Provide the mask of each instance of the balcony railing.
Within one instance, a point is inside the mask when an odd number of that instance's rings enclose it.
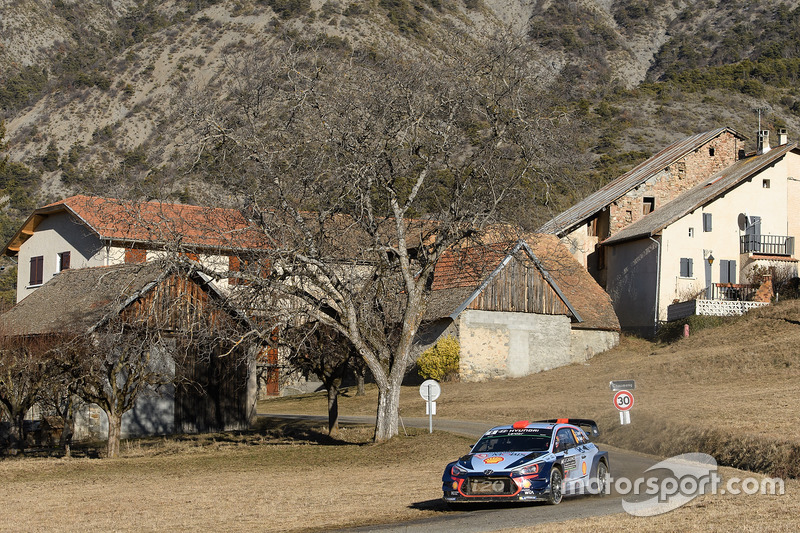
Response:
[[[768,255],[792,256],[794,253],[794,237],[790,236],[770,235],[742,235],[740,238],[740,253],[758,253]]]
[[[758,285],[746,284],[714,283],[706,291],[706,300],[737,301],[752,301],[758,289]]]

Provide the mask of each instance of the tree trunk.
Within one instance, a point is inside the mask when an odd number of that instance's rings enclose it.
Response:
[[[365,383],[366,365],[362,363],[356,370],[357,387],[357,391],[356,396],[365,396]]]
[[[399,373],[400,379],[398,379],[392,375],[387,386],[378,385],[378,406],[374,439],[375,442],[381,442],[386,441],[398,434],[398,421],[401,389],[400,384],[402,380],[402,373]]]
[[[338,419],[339,415],[338,410],[338,400],[339,388],[341,384],[341,379],[333,379],[327,386],[328,412],[328,428],[330,437],[338,434]]]
[[[74,419],[73,400],[69,398],[65,409],[62,416],[63,428],[59,442],[59,446],[63,447],[65,455],[68,459],[71,455],[71,443],[74,431]]]
[[[118,456],[119,452],[121,429],[121,415],[114,413],[107,413],[108,421],[108,432],[107,455],[108,458],[114,458]]]
[[[11,449],[15,451],[24,449],[25,445],[24,426],[24,421],[25,411],[21,414],[15,413],[10,417],[10,425]]]

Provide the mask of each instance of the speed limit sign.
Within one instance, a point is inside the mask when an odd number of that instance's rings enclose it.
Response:
[[[613,398],[613,402],[615,407],[620,411],[626,411],[630,410],[634,403],[634,399],[633,395],[630,391],[626,390],[621,390],[616,392]]]

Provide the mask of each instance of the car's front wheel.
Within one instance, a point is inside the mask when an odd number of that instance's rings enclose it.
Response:
[[[554,466],[551,471],[550,478],[550,492],[548,498],[548,502],[553,505],[559,504],[561,502],[563,495],[563,476],[561,470]]]
[[[601,461],[598,465],[596,483],[595,487],[597,491],[596,494],[601,496],[606,494],[606,491],[609,477],[608,468],[605,462]]]

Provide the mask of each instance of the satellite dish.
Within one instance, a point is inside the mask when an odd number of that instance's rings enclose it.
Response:
[[[737,220],[740,231],[745,231],[747,227],[749,224],[749,218],[747,214],[745,213],[740,213]]]

